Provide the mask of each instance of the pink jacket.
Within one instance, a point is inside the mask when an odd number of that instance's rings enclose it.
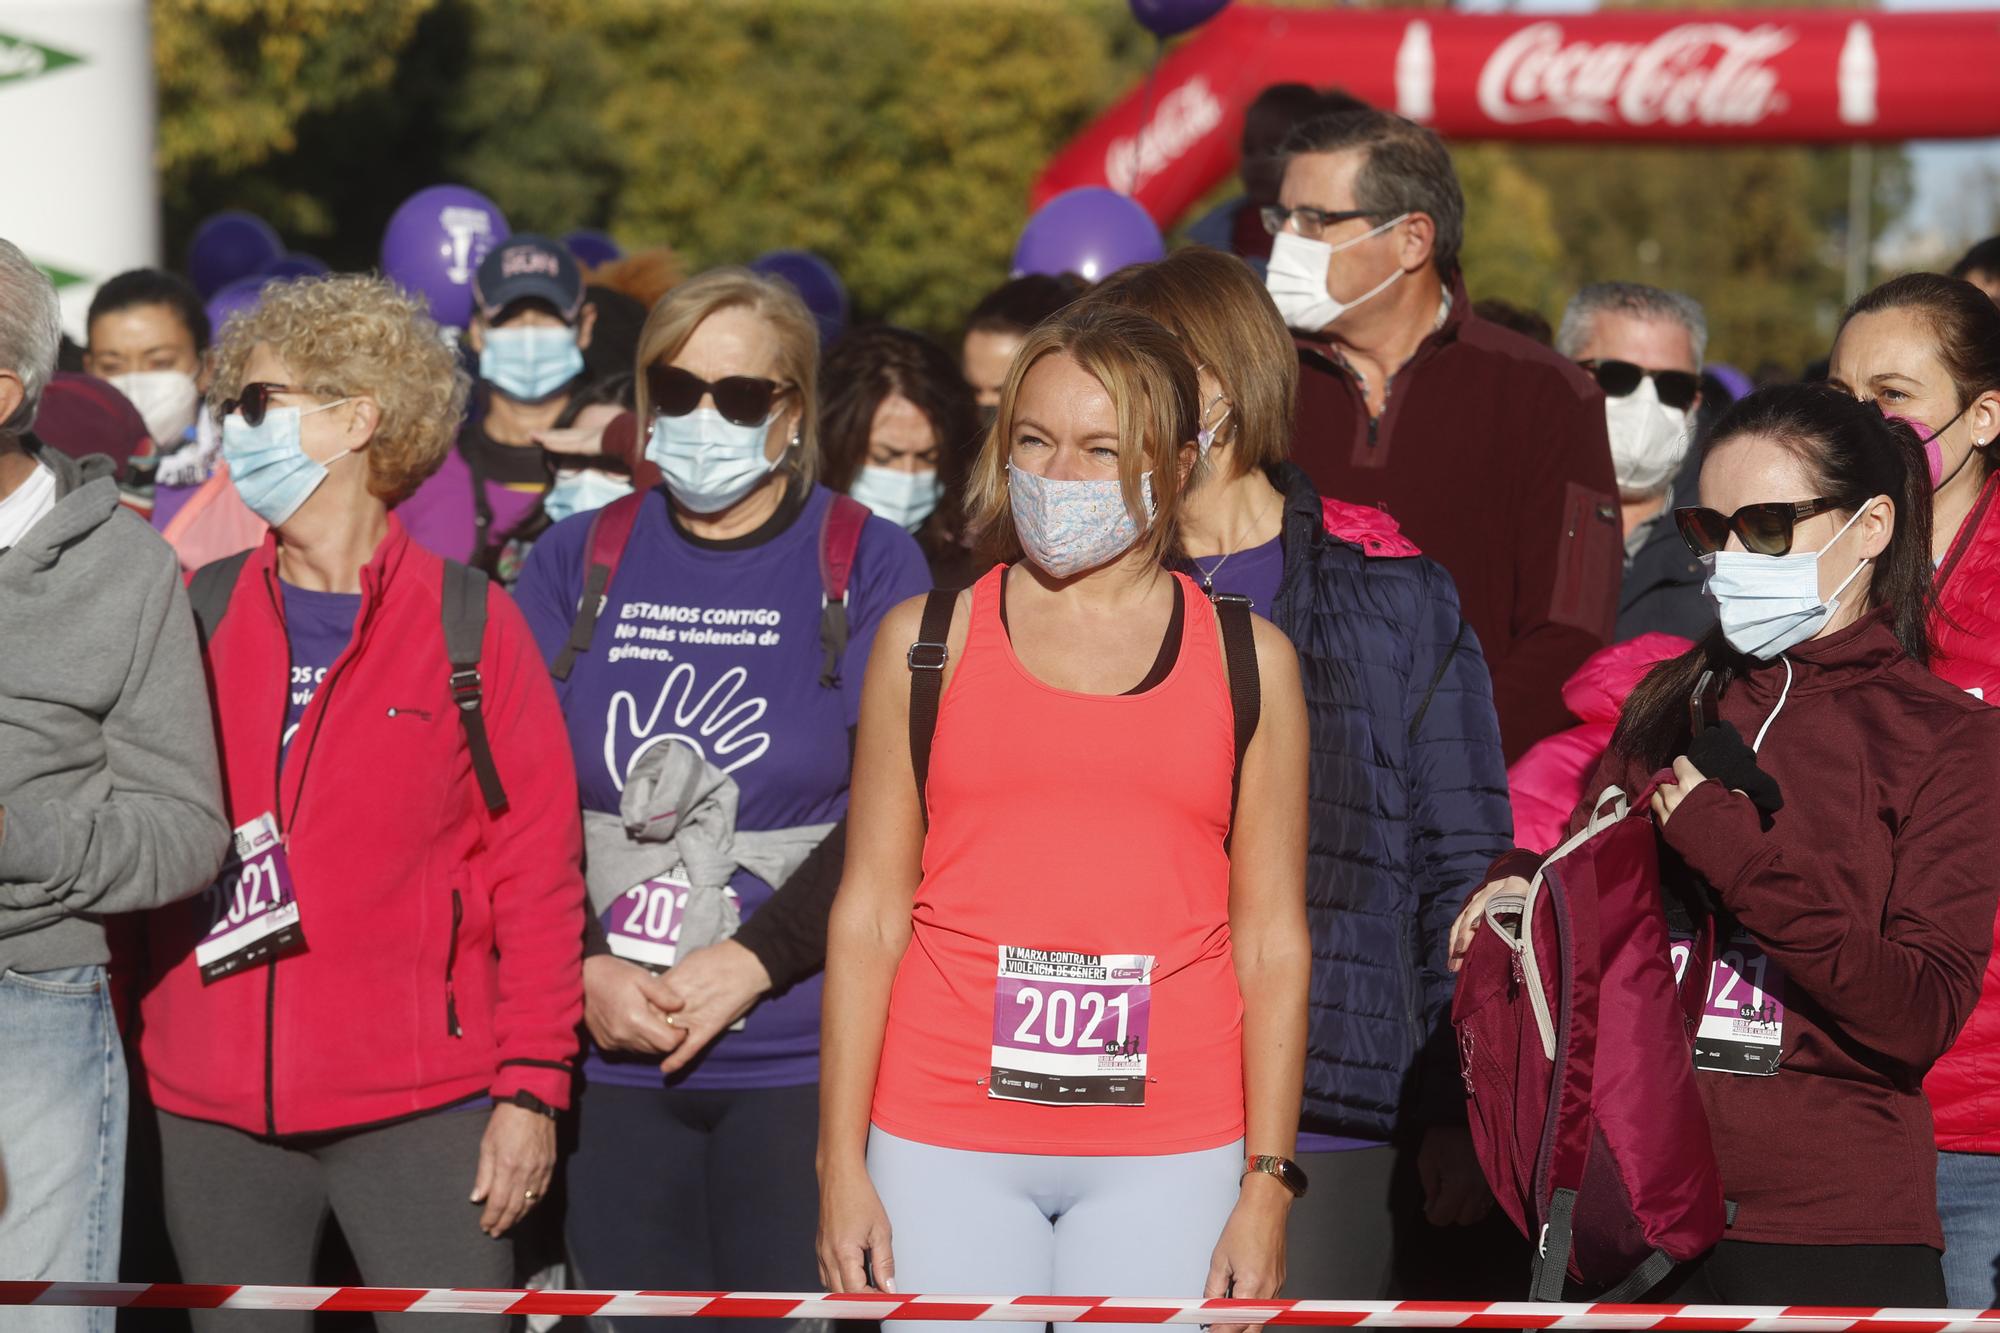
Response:
[[[581,940],[584,900],[576,788],[566,729],[547,672],[519,610],[498,588],[491,589],[481,664],[486,722],[508,805],[489,814],[472,773],[441,629],[442,560],[414,544],[396,517],[361,578],[362,601],[353,636],[307,708],[282,766],[279,759],[291,659],[275,571],[275,538],[267,537],[246,563],[206,654],[232,826],[275,812],[288,852],[307,950],[203,985],[192,952],[208,925],[207,894],[153,915],[147,926],[154,981],[143,1001],[142,1047],[154,1102],[168,1112],[272,1136],[347,1129],[400,1119],[485,1094],[502,1100],[524,1090],[555,1108],[568,1106],[582,1005]]]
[[[1514,816],[1516,846],[1539,851],[1552,850],[1564,840],[1571,812],[1584,796],[1583,785],[1609,745],[1626,699],[1650,668],[1693,647],[1691,640],[1663,633],[1650,633],[1603,648],[1591,655],[1563,686],[1562,701],[1583,724],[1544,739],[1527,750],[1509,769],[1509,784]]]

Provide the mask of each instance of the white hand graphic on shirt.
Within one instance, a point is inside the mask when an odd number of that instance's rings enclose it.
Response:
[[[649,749],[672,740],[681,740],[726,774],[754,762],[770,748],[769,733],[750,730],[769,709],[764,697],[739,697],[747,685],[748,671],[734,666],[698,697],[695,666],[682,661],[669,673],[649,714],[641,721],[639,701],[630,690],[614,693],[608,708],[604,757],[610,777],[621,791],[632,767]]]

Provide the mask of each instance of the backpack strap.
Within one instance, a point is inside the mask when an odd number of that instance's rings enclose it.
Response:
[[[1234,724],[1235,764],[1232,780],[1232,813],[1240,781],[1243,761],[1258,725],[1261,712],[1261,687],[1255,648],[1250,599],[1236,594],[1217,594],[1213,598],[1223,643]]]
[[[190,601],[204,645],[210,642],[227,610],[236,584],[252,552],[247,550],[206,564],[196,571],[190,582],[188,590]]]
[[[489,813],[504,809],[508,801],[493,756],[483,713],[483,684],[480,665],[487,614],[488,575],[452,560],[445,560],[442,594],[442,627],[451,670],[450,689],[466,735],[473,768]]]
[[[589,650],[595,626],[603,608],[606,595],[628,543],[647,492],[637,490],[602,507],[593,518],[588,534],[586,572],[569,638],[550,670],[556,680],[566,680],[579,657]]]
[[[927,596],[917,641],[910,645],[906,658],[911,677],[909,719],[911,756],[920,808],[927,813],[926,790],[932,744],[940,703],[943,672],[949,656],[948,638],[957,592],[945,589],[933,589]]]
[[[862,531],[871,512],[867,507],[846,494],[835,492],[821,524],[819,559],[823,593],[820,633],[825,654],[820,682],[825,688],[837,688],[840,683],[840,664],[850,640],[846,597]]]

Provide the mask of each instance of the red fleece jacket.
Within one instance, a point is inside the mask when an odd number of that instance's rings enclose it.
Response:
[[[1505,755],[1510,764],[1535,742],[1569,725],[1561,686],[1593,651],[1611,640],[1623,567],[1623,537],[1601,391],[1585,371],[1540,344],[1472,315],[1463,282],[1455,280],[1450,314],[1394,378],[1382,417],[1371,422],[1362,388],[1331,343],[1298,337],[1301,372],[1292,456],[1323,494],[1387,510],[1415,542],[1453,576],[1465,619],[1477,635],[1492,675]]]
[[[485,1093],[501,1099],[523,1090],[556,1107],[568,1106],[581,1009],[582,840],[569,743],[549,677],[517,607],[497,588],[490,592],[481,667],[487,727],[509,804],[496,816],[484,808],[451,692],[441,619],[443,561],[413,544],[396,518],[361,578],[362,600],[353,636],[308,707],[280,770],[290,659],[271,537],[249,558],[208,652],[230,824],[239,826],[274,808],[285,836],[307,951],[202,985],[192,951],[208,921],[203,896],[148,923],[155,982],[143,1001],[142,1047],[153,1099],[163,1110],[270,1136],[353,1128],[407,1117]]]

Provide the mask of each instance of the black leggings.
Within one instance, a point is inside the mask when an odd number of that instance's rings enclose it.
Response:
[[[567,1166],[568,1209],[566,1227],[574,1285],[596,1289],[819,1291],[814,1245],[818,1204],[815,1172],[818,1086],[730,1091],[628,1088],[599,1083],[586,1087],[578,1102],[578,1145]],[[788,1320],[674,1320],[679,1333],[789,1333]],[[648,1333],[658,1333],[656,1320],[638,1319],[611,1322]]]
[[[1643,1299],[1665,1303],[1766,1305],[1875,1306],[1942,1308],[1947,1303],[1940,1253],[1924,1245],[1812,1245],[1772,1244],[1723,1240],[1712,1252],[1677,1271],[1657,1292]]]

